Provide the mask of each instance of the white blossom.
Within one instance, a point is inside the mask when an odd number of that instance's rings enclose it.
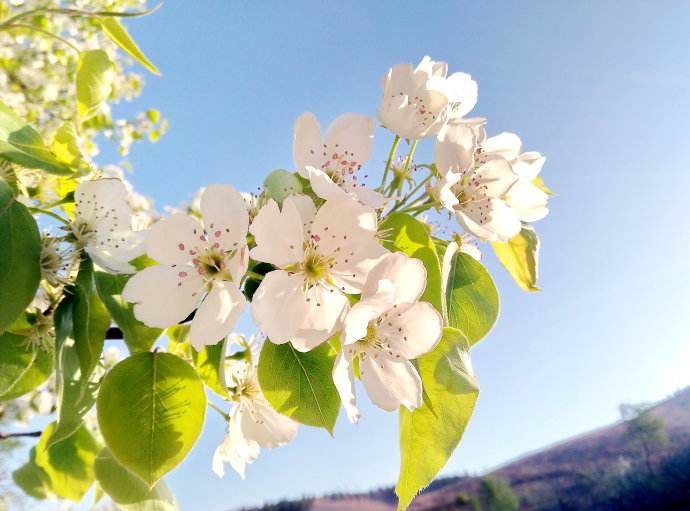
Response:
[[[295,165],[300,175],[309,180],[316,195],[327,200],[350,196],[367,206],[378,209],[385,205],[385,196],[365,186],[358,172],[371,156],[373,140],[374,122],[370,117],[354,113],[345,113],[333,121],[323,138],[317,118],[311,112],[306,112],[297,119],[294,126],[293,147],[293,156]]]
[[[345,294],[360,293],[368,272],[385,251],[376,239],[376,216],[374,211],[348,198],[328,200],[317,211],[311,199],[303,195],[287,197],[281,211],[272,199],[261,209],[250,229],[258,245],[251,250],[252,259],[273,264],[278,269],[267,273],[253,297],[252,312],[254,320],[264,334],[274,343],[292,342],[293,346],[300,351],[308,351],[329,338],[339,330],[350,304]]]
[[[383,78],[383,95],[378,117],[383,126],[392,131],[402,138],[413,139],[425,138],[437,133],[450,117],[460,118],[473,109],[477,100],[477,85],[467,73],[457,73],[447,76],[447,63],[434,61],[425,56],[415,69],[409,64],[399,64],[391,68]]]
[[[116,273],[131,273],[136,270],[128,263],[145,252],[145,240],[144,231],[133,231],[132,213],[128,200],[126,189],[121,180],[108,178],[81,182],[75,192],[75,218],[70,226],[73,235],[77,242],[88,254],[96,264],[109,271]]]
[[[435,148],[435,162],[441,178],[438,186],[441,202],[445,208],[454,213],[458,222],[467,231],[484,240],[507,242],[519,232],[521,227],[519,212],[505,202],[506,194],[518,179],[509,162],[502,158],[492,159],[483,163],[475,164],[474,153],[477,137],[474,127],[461,123],[450,123],[440,131]]]
[[[224,474],[224,462],[229,463],[244,480],[246,465],[252,463],[258,458],[261,448],[271,448],[281,446],[292,440],[297,433],[298,423],[274,410],[263,394],[258,382],[255,363],[244,360],[231,362],[226,372],[226,380],[235,403],[230,415],[226,437],[214,453],[212,466],[215,473],[222,478]]]
[[[422,383],[418,372],[410,361],[432,350],[441,338],[442,328],[442,318],[433,306],[426,302],[418,301],[426,285],[426,269],[421,261],[397,252],[383,257],[369,274],[359,302],[352,307],[345,320],[341,351],[335,361],[333,372],[333,379],[351,423],[359,419],[354,390],[354,359],[358,357],[360,375],[368,395],[377,406],[388,411],[394,411],[401,405],[411,410],[420,406],[422,401]]]
[[[248,214],[242,197],[231,185],[213,185],[206,188],[202,196],[200,206],[203,225],[195,218],[182,214],[175,214],[158,222],[151,228],[148,244],[148,255],[161,264],[146,268],[131,278],[126,285],[122,295],[125,300],[135,303],[134,312],[136,317],[148,326],[164,328],[181,322],[196,310],[189,334],[191,343],[197,350],[206,345],[214,344],[231,332],[244,307],[245,299],[238,287],[248,265],[246,241]]]

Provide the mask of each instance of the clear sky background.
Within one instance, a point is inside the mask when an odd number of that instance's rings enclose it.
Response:
[[[442,474],[488,469],[518,455],[618,419],[618,403],[657,400],[690,383],[689,295],[690,205],[690,4],[681,1],[401,2],[262,2],[169,0],[156,15],[127,22],[132,34],[163,73],[163,78],[148,77],[143,97],[120,111],[158,107],[170,121],[170,132],[156,145],[141,144],[132,149],[133,181],[140,192],[153,196],[158,207],[190,199],[196,188],[212,183],[231,183],[242,190],[255,190],[270,169],[292,167],[292,125],[298,114],[310,109],[325,125],[342,112],[352,111],[374,115],[380,98],[380,77],[394,63],[419,61],[426,54],[449,63],[450,70],[468,72],[479,82],[479,102],[473,114],[487,117],[490,135],[509,130],[521,135],[526,150],[538,150],[548,157],[542,176],[559,195],[551,201],[551,214],[535,226],[542,240],[540,293],[521,292],[487,249],[484,258],[501,292],[502,312],[494,331],[471,352],[481,386],[481,397],[462,444]],[[184,464],[167,477],[184,510],[223,511],[279,498],[338,491],[364,490],[396,482],[398,466],[397,417],[364,404],[361,424],[351,427],[342,413],[333,439],[321,430],[303,427],[293,444],[261,455],[242,482],[229,467],[224,480],[211,473],[211,455],[223,436],[223,422],[210,410],[204,434]],[[379,128],[368,173],[379,176],[393,136]],[[424,141],[417,153],[420,162],[431,157],[432,141]]]

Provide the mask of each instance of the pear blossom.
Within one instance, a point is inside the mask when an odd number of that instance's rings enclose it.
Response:
[[[308,351],[326,340],[338,331],[349,308],[348,294],[360,293],[368,272],[386,251],[376,239],[376,216],[374,211],[348,198],[327,200],[317,211],[311,199],[302,195],[285,198],[281,211],[272,199],[263,206],[252,224],[250,231],[254,235],[257,246],[252,249],[250,254],[253,259],[273,264],[277,269],[266,274],[254,295],[252,303],[252,313],[255,323],[272,342],[280,344],[291,341],[296,350]]]
[[[399,64],[391,68],[383,78],[383,96],[381,106],[378,112],[378,117],[383,126],[405,139],[420,139],[436,134],[450,118],[461,118],[474,108],[477,100],[477,83],[466,73],[457,73],[447,76],[448,70],[447,63],[434,61],[426,55],[415,69],[409,64]]]
[[[75,217],[69,228],[79,247],[83,248],[96,264],[113,273],[132,273],[136,270],[129,262],[145,253],[145,238],[144,231],[134,231],[132,213],[128,200],[127,191],[122,181],[113,177],[82,182],[75,191]]]
[[[240,282],[247,268],[248,262],[246,242],[248,216],[243,197],[231,185],[211,185],[204,190],[200,203],[203,225],[196,218],[178,213],[159,221],[151,228],[148,244],[148,255],[161,264],[146,268],[131,278],[121,294],[125,300],[135,303],[134,315],[147,326],[163,328],[179,323],[196,310],[189,334],[191,343],[197,350],[206,345],[214,344],[231,332],[243,309],[246,301],[239,288]]]
[[[370,117],[354,113],[345,113],[333,121],[323,138],[320,126],[314,114],[306,112],[297,119],[294,126],[293,145],[293,156],[295,165],[300,175],[309,180],[316,195],[327,200],[349,196],[372,208],[382,208],[386,201],[382,194],[364,186],[358,172],[371,156],[373,141],[374,121]]]
[[[456,219],[465,230],[484,240],[507,242],[519,232],[521,227],[519,212],[508,205],[505,198],[510,189],[518,181],[518,175],[514,172],[510,163],[502,158],[491,159],[479,165],[475,165],[474,154],[477,139],[476,130],[471,126],[461,123],[449,123],[439,134],[435,148],[435,162],[441,178],[438,185],[440,200],[444,207],[455,214]]]
[[[214,472],[220,477],[224,477],[224,463],[228,462],[244,480],[246,465],[252,463],[258,458],[261,448],[271,448],[284,445],[293,439],[297,433],[298,423],[276,411],[265,398],[258,383],[257,368],[254,358],[250,356],[251,360],[231,360],[226,372],[226,380],[235,405],[230,414],[226,437],[214,453],[212,465]]]
[[[442,332],[442,318],[433,306],[426,302],[418,301],[426,286],[426,271],[423,263],[400,252],[385,255],[369,274],[358,303],[353,306],[345,319],[341,351],[336,359],[333,370],[333,379],[351,423],[359,420],[354,389],[354,359],[358,358],[360,375],[368,395],[377,406],[391,412],[402,405],[411,410],[420,406],[422,401],[422,383],[418,372],[410,361],[432,350],[440,340]]]

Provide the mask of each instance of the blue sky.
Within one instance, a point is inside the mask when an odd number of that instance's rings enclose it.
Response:
[[[548,157],[542,176],[559,195],[551,202],[551,214],[535,226],[542,240],[541,293],[521,293],[487,249],[485,260],[501,292],[502,312],[496,328],[472,353],[481,388],[480,400],[464,440],[443,472],[481,471],[523,453],[617,419],[617,404],[659,399],[690,382],[690,340],[688,336],[690,220],[688,139],[690,103],[689,4],[678,2],[602,1],[480,2],[262,2],[169,0],[153,17],[128,21],[131,32],[163,73],[163,78],[148,77],[144,97],[119,109],[125,112],[157,107],[170,119],[170,132],[156,145],[138,145],[129,157],[136,171],[132,179],[139,190],[154,197],[159,207],[188,199],[199,186],[219,182],[254,191],[271,168],[292,168],[291,141],[293,120],[306,109],[314,112],[324,125],[344,111],[374,115],[380,96],[380,77],[393,63],[417,61],[426,54],[449,63],[451,70],[468,72],[479,82],[479,102],[473,114],[487,117],[489,134],[512,130],[521,136],[526,149],[540,151]],[[188,459],[167,478],[184,509],[226,510],[287,496],[367,489],[396,482],[398,463],[397,417],[364,405],[361,424],[351,427],[341,415],[334,440],[324,432],[302,427],[295,443],[261,455],[242,482],[230,469],[222,481],[211,472],[211,455],[223,435],[223,423],[210,411],[203,436]],[[379,128],[369,174],[378,175],[393,137]],[[417,161],[430,158],[432,142],[420,143]]]

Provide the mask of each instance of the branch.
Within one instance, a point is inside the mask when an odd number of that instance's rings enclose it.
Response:
[[[106,332],[105,340],[124,340],[124,335],[121,329],[117,325],[109,328]],[[195,315],[195,310],[190,315],[178,324],[181,324],[191,322]]]
[[[0,432],[0,440],[4,440],[13,438],[26,437],[32,437],[36,438],[41,436],[42,431],[33,431],[29,432],[24,432],[4,433]]]

